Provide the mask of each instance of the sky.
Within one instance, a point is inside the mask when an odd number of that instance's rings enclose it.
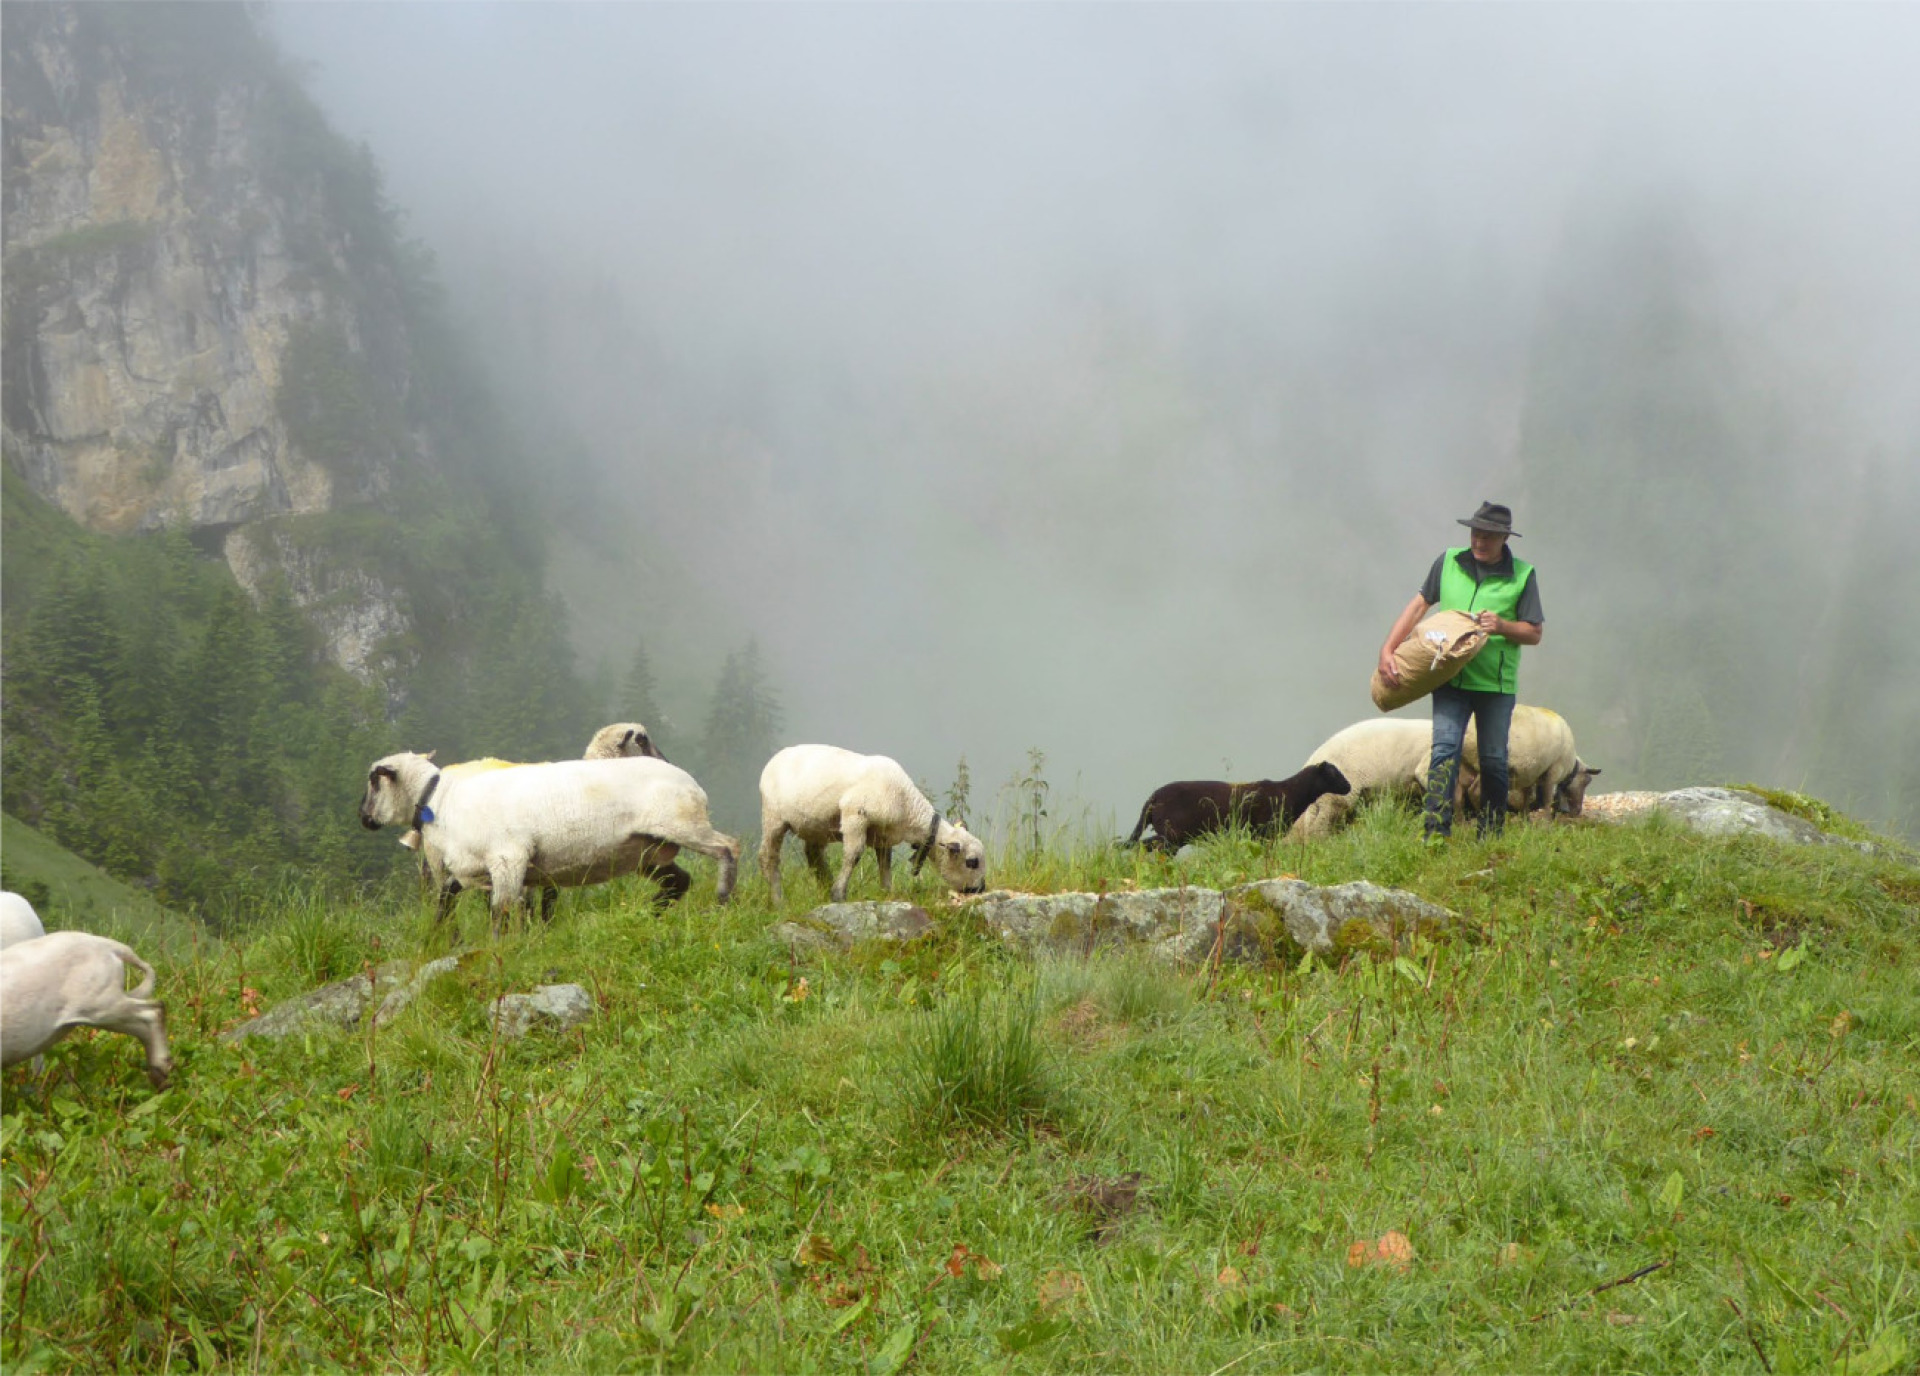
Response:
[[[726,647],[757,635],[786,701],[787,736],[893,755],[939,791],[966,756],[979,800],[1043,749],[1059,821],[1125,830],[1148,790],[1175,777],[1285,777],[1334,730],[1372,714],[1366,680],[1386,628],[1481,499],[1508,501],[1540,577],[1549,626],[1521,699],[1573,705],[1606,646],[1591,582],[1674,553],[1612,547],[1574,511],[1529,509],[1540,475],[1541,353],[1574,348],[1594,306],[1634,290],[1629,242],[1649,224],[1689,248],[1688,299],[1725,344],[1704,385],[1794,417],[1695,502],[1732,483],[1770,531],[1809,510],[1805,475],[1878,463],[1919,512],[1920,243],[1920,6],[1610,6],[280,3],[269,24],[339,129],[370,144],[495,373],[554,419],[535,444],[578,442],[622,513],[619,547],[579,546],[556,575],[577,601],[583,643],[622,664],[643,635],[689,720]],[[1810,765],[1756,745],[1729,764],[1779,768],[1790,788]]]

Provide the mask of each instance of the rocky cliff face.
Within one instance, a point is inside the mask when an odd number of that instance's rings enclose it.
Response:
[[[275,558],[284,541],[235,537],[276,516],[319,514],[379,501],[413,465],[432,466],[432,446],[408,418],[410,355],[390,234],[371,163],[332,135],[237,6],[10,5],[4,35],[4,441],[7,458],[36,490],[88,527],[113,534],[183,524],[226,556],[250,591],[281,571],[299,600],[320,612],[336,660],[365,674],[378,640],[408,621],[395,593],[370,574]]]

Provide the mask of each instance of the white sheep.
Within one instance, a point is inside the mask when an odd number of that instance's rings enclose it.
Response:
[[[587,760],[646,756],[664,760],[664,756],[652,742],[644,725],[634,722],[621,722],[603,727],[591,738],[582,757]],[[481,758],[442,766],[442,773],[448,775],[471,774],[516,767],[521,763],[492,757]],[[410,829],[399,838],[399,845],[409,849],[418,849],[420,841],[419,831]],[[547,892],[550,901],[553,892],[550,888]],[[433,752],[426,752],[429,759]]]
[[[12,891],[0,891],[0,948],[45,936],[45,928],[31,904],[24,896]]]
[[[441,770],[425,756],[404,751],[373,763],[359,815],[364,827],[408,824],[422,831],[423,851],[440,892],[440,917],[445,917],[458,893],[467,886],[489,889],[496,935],[506,914],[520,900],[530,878],[548,888],[583,886],[638,871],[662,883],[662,906],[683,896],[692,881],[672,860],[683,847],[713,857],[719,864],[718,902],[726,903],[734,886],[740,845],[710,826],[707,795],[686,771],[653,757],[554,762],[464,774]]]
[[[0,949],[0,1067],[35,1058],[77,1026],[93,1026],[134,1036],[146,1046],[148,1074],[155,1088],[164,1088],[173,1065],[166,1037],[163,1005],[150,999],[156,972],[122,942],[82,932],[61,931]],[[141,983],[131,991],[125,989],[125,970],[130,966],[145,972]]]
[[[1295,822],[1290,834],[1296,837],[1325,837],[1342,825],[1365,798],[1384,794],[1418,797],[1423,790],[1432,744],[1431,721],[1380,718],[1361,721],[1342,729],[1319,746],[1307,760],[1308,766],[1331,761],[1349,781],[1351,791],[1345,795],[1324,794]]]
[[[844,845],[839,875],[830,881],[833,901],[844,901],[850,876],[864,850],[874,850],[883,891],[890,890],[892,849],[901,844],[914,845],[914,874],[931,854],[943,880],[955,891],[972,893],[984,890],[984,846],[969,831],[943,818],[895,760],[824,745],[797,745],[780,750],[766,765],[761,776],[762,832],[760,863],[776,904],[782,902],[779,857],[789,832],[802,839],[808,864],[824,885],[829,882],[824,847],[837,840]]]
[[[1590,780],[1602,770],[1587,765],[1577,756],[1572,728],[1556,711],[1520,704],[1514,710],[1509,735],[1510,810],[1522,813],[1551,806],[1555,812],[1579,817]],[[1479,794],[1477,735],[1474,722],[1469,722],[1462,753],[1461,798],[1477,807]]]

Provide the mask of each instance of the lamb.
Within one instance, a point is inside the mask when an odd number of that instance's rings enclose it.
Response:
[[[440,890],[439,918],[443,921],[463,887],[484,887],[492,893],[493,930],[497,936],[504,916],[520,901],[529,879],[553,888],[593,884],[638,871],[662,883],[661,907],[683,896],[692,881],[673,861],[682,847],[713,857],[720,864],[718,902],[728,901],[736,879],[740,843],[711,827],[706,793],[684,770],[653,757],[555,762],[462,774],[438,768],[426,756],[404,751],[373,763],[358,816],[367,829],[408,823],[422,832],[424,854]]]
[[[1246,825],[1257,836],[1269,837],[1288,827],[1323,795],[1346,796],[1352,787],[1335,763],[1324,761],[1304,768],[1286,780],[1237,784],[1215,781],[1182,781],[1161,786],[1150,795],[1126,844],[1137,844],[1150,826],[1155,834],[1146,846],[1171,852],[1195,839],[1234,824]]]
[[[1432,747],[1432,726],[1429,720],[1378,718],[1355,723],[1334,734],[1311,754],[1306,764],[1333,763],[1351,786],[1345,794],[1328,792],[1315,801],[1293,825],[1293,834],[1299,837],[1325,837],[1342,825],[1365,798],[1383,794],[1418,797],[1422,791]]]
[[[156,1089],[165,1088],[173,1063],[166,1037],[163,1005],[150,999],[156,972],[122,942],[82,932],[61,931],[0,949],[0,1067],[35,1058],[77,1026],[93,1026],[134,1036],[146,1045],[148,1076]],[[130,966],[145,972],[141,983],[129,992],[125,987],[125,970]]]
[[[24,896],[12,891],[0,891],[0,949],[17,943],[46,936],[45,928],[31,904]]]
[[[984,891],[984,846],[968,830],[943,818],[895,760],[886,756],[864,755],[830,745],[789,746],[774,755],[761,774],[762,829],[760,867],[770,886],[775,905],[783,902],[779,864],[784,840],[790,832],[803,841],[807,862],[823,884],[830,883],[833,902],[844,902],[850,877],[861,855],[871,847],[876,857],[883,891],[890,890],[893,847],[912,844],[915,875],[931,854],[942,879],[955,892],[976,893]],[[830,882],[825,861],[825,847],[836,840],[844,845],[839,875]]]
[[[1580,816],[1587,788],[1600,769],[1586,765],[1576,754],[1573,732],[1563,717],[1549,709],[1519,704],[1514,710],[1509,736],[1510,809],[1519,813],[1551,807],[1556,814]],[[1479,794],[1477,732],[1470,721],[1462,753],[1462,795],[1476,807]]]

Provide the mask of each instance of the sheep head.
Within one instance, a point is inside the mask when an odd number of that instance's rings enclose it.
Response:
[[[651,739],[646,727],[638,722],[620,722],[601,728],[589,743],[583,758],[596,759],[645,756],[662,760],[666,758]]]
[[[423,755],[406,751],[377,760],[369,769],[366,791],[359,809],[359,820],[366,829],[376,830],[385,825],[411,825],[418,802],[429,782],[440,773],[431,763],[431,752]]]
[[[979,893],[985,890],[984,845],[964,827],[941,819],[930,855],[934,861],[944,882],[954,891],[964,893]]]
[[[1553,813],[1577,817],[1582,814],[1585,796],[1592,779],[1602,772],[1599,768],[1588,766],[1576,756],[1574,771],[1556,787],[1552,801]]]

